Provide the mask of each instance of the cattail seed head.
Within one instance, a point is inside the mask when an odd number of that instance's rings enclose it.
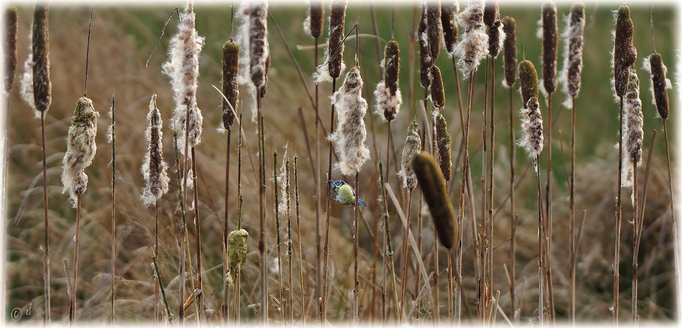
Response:
[[[374,93],[377,104],[376,107],[376,113],[383,116],[386,121],[390,121],[394,119],[399,112],[399,108],[402,103],[402,99],[398,84],[399,80],[398,76],[400,68],[400,51],[397,41],[392,40],[387,43],[385,49],[384,58],[380,65],[385,68],[384,80],[378,83]]]
[[[449,5],[445,5],[441,4],[441,23],[443,31],[443,37],[446,51],[450,57],[453,55],[458,41],[459,28],[455,20],[457,15],[459,11],[459,3],[455,0]]]
[[[431,99],[433,104],[435,108],[439,111],[443,109],[445,105],[445,94],[443,85],[443,81],[440,69],[434,64],[429,70],[429,74],[431,95]]]
[[[268,3],[265,1],[252,1],[249,5],[245,14],[249,16],[250,73],[251,81],[255,87],[259,90],[266,84],[266,62],[269,56],[267,21]]]
[[[657,108],[659,114],[663,119],[667,119],[669,115],[669,101],[667,89],[673,88],[670,80],[666,78],[667,71],[667,67],[665,66],[659,53],[654,53],[644,60],[644,68],[650,73],[651,79],[651,87],[652,99]]]
[[[449,249],[453,246],[455,234],[454,210],[447,193],[443,174],[440,169],[436,164],[432,156],[425,152],[419,152],[414,158],[412,164],[423,193],[434,223],[440,241],[443,246]]]
[[[628,67],[635,63],[637,56],[637,51],[633,44],[634,24],[630,17],[630,8],[626,5],[621,5],[618,10],[616,16],[616,25],[614,47],[613,55],[614,83],[615,93],[617,97],[623,97],[626,91],[628,80]]]
[[[403,180],[403,187],[411,191],[415,189],[417,185],[416,175],[415,175],[412,164],[414,158],[421,150],[421,139],[419,133],[419,127],[418,122],[414,121],[409,125],[406,140],[403,150],[401,160],[401,169],[398,173],[398,176]]]
[[[426,9],[423,4],[417,34],[419,45],[419,52],[420,58],[419,62],[420,78],[420,85],[425,89],[429,88],[429,83],[428,72],[433,62],[433,60],[430,54],[428,43],[427,24],[427,18]]]
[[[543,148],[543,123],[539,103],[537,96],[532,96],[521,111],[522,115],[521,119],[523,135],[519,143],[520,146],[525,148],[531,158],[535,159],[541,152]]]
[[[287,146],[285,146],[285,152],[282,158],[282,162],[277,179],[279,180],[278,182],[280,189],[280,193],[279,204],[275,205],[277,206],[278,213],[284,217],[288,216],[290,212],[290,193],[289,162]]]
[[[228,283],[235,283],[237,274],[239,273],[248,253],[247,240],[249,235],[247,231],[243,229],[239,229],[229,233],[228,238],[228,249],[229,271]]]
[[[262,99],[265,96],[267,89],[268,76],[271,62],[271,57],[269,53],[270,52],[269,48],[269,44],[268,43],[267,48],[268,55],[265,62],[265,66],[264,83],[259,89],[259,94]]]
[[[502,23],[500,19],[499,8],[499,2],[496,0],[494,1],[488,1],[485,6],[484,15],[484,22],[487,28],[488,42],[488,54],[495,58],[497,58],[505,40],[505,33],[503,30]]]
[[[315,0],[311,0],[308,13],[309,14],[304,24],[304,29],[314,38],[319,38],[322,34],[324,23],[323,21],[324,17],[324,10],[321,1]]]
[[[542,6],[542,17],[541,21],[542,27],[542,38],[543,42],[542,51],[543,80],[542,84],[545,91],[551,94],[556,90],[557,76],[557,58],[558,36],[558,28],[556,4],[551,1],[546,1]]]
[[[329,75],[334,79],[339,78],[342,71],[344,70],[343,65],[344,38],[345,28],[345,20],[347,1],[332,0],[330,10],[330,27],[328,53],[328,65]]]
[[[50,72],[49,49],[48,5],[44,3],[37,3],[35,9],[34,14],[32,39],[33,43],[32,47],[33,53],[33,90],[35,109],[41,112],[47,111],[51,103],[51,87]]]
[[[82,196],[86,189],[88,178],[83,170],[91,164],[97,149],[95,139],[97,132],[97,120],[99,113],[95,111],[92,101],[85,97],[81,97],[77,102],[73,115],[67,137],[67,149],[62,161],[62,166],[63,170],[61,178],[64,187],[62,193],[69,193],[71,200],[75,207],[78,197]]]
[[[462,40],[456,47],[456,51],[459,55],[458,65],[465,75],[476,70],[480,61],[488,52],[488,36],[485,31],[485,27],[483,19],[484,13],[484,1],[480,0],[470,0],[467,5],[467,9],[460,13],[457,18],[460,25],[462,25],[465,29]]]
[[[229,40],[224,43],[223,50],[223,57],[222,61],[223,69],[223,93],[228,100],[223,99],[223,111],[222,116],[224,129],[229,130],[234,122],[236,117],[235,115],[237,108],[239,93],[238,85],[239,67],[239,45],[233,40]]]
[[[163,124],[159,110],[156,105],[157,94],[153,94],[150,101],[149,108],[149,112],[147,116],[147,127],[145,133],[145,137],[148,144],[147,152],[145,154],[141,170],[144,178],[145,183],[142,195],[143,206],[148,206],[153,204],[165,194],[168,190],[169,177],[167,175],[167,163],[163,161],[163,149],[162,138],[163,134],[162,130]]]
[[[441,35],[442,31],[441,18],[441,5],[440,1],[432,1],[426,1],[426,11],[427,33],[427,39],[430,55],[433,63],[436,59],[439,56],[441,44]]]
[[[346,176],[351,176],[359,172],[362,166],[370,157],[369,149],[366,147],[365,142],[367,135],[365,124],[363,119],[365,115],[368,106],[366,100],[362,98],[362,92],[363,82],[360,75],[359,67],[355,66],[347,73],[341,88],[332,95],[332,103],[335,107],[339,121],[338,120],[337,129],[329,136],[329,140],[333,142],[335,151],[339,157],[339,161],[335,166],[340,169],[342,174]]]
[[[537,72],[534,66],[531,61],[525,60],[519,63],[519,70],[520,88],[522,99],[523,104],[527,103],[531,97],[538,97],[538,79]]]
[[[641,165],[643,134],[643,123],[642,104],[639,94],[639,80],[634,66],[630,66],[628,82],[623,107],[625,114],[625,119],[623,129],[623,136],[624,152],[622,157],[624,170],[622,172],[622,186],[629,187],[633,185],[633,170]]]
[[[384,77],[386,84],[390,91],[391,95],[395,95],[399,92],[398,85],[399,81],[400,59],[400,51],[398,42],[394,40],[390,40],[387,44],[385,48],[384,59],[382,63],[385,70]]]
[[[579,92],[581,81],[582,60],[583,52],[583,35],[585,23],[585,4],[581,2],[577,2],[572,5],[568,19],[568,25],[564,33],[564,37],[566,41],[564,53],[564,67],[560,76],[560,80],[563,86],[564,91],[568,97],[566,104],[570,103],[570,98],[576,97]]]
[[[503,22],[503,29],[506,36],[504,43],[504,63],[505,79],[502,84],[509,88],[510,88],[514,85],[516,80],[517,66],[516,36],[516,22],[514,18],[506,15],[502,20]]]
[[[4,60],[5,64],[4,68],[5,82],[5,92],[9,94],[15,78],[15,73],[17,65],[17,45],[18,23],[18,11],[16,7],[11,7],[6,9],[3,16],[4,38],[3,48],[4,50]]]
[[[439,113],[435,118],[436,120],[436,135],[437,145],[439,157],[439,165],[442,172],[446,181],[450,181],[451,169],[452,165],[451,158],[451,137],[448,132],[447,123],[443,115]]]

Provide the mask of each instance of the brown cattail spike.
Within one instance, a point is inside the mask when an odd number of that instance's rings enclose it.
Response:
[[[223,111],[222,115],[223,123],[223,128],[227,130],[230,129],[235,120],[239,94],[238,84],[237,80],[239,75],[239,46],[234,40],[228,40],[223,47],[223,58],[222,62],[223,66],[223,93],[228,100],[223,99]]]
[[[266,78],[267,74],[266,64],[269,54],[267,34],[267,19],[268,5],[266,1],[258,2],[255,1],[250,4],[248,9],[249,21],[249,40],[250,68],[251,80],[254,86],[262,93],[261,89],[267,82]]]
[[[557,58],[558,36],[557,13],[556,4],[551,1],[546,1],[542,7],[542,34],[543,44],[542,48],[543,76],[543,86],[546,92],[551,94],[556,90],[557,78]]]
[[[342,67],[344,46],[345,20],[347,1],[333,0],[331,3],[330,18],[330,22],[328,54],[328,70],[331,77],[335,79],[339,78],[343,69]]]
[[[384,58],[381,64],[385,69],[384,80],[377,84],[377,88],[374,93],[377,104],[377,114],[382,115],[386,121],[390,121],[394,119],[399,111],[402,99],[398,84],[399,80],[400,60],[400,51],[397,41],[392,40],[387,43],[385,49]]]
[[[385,69],[384,79],[386,84],[390,91],[391,95],[395,95],[398,91],[399,74],[400,66],[400,51],[398,42],[394,40],[390,40],[385,47],[384,62],[383,64]]]
[[[451,169],[452,165],[451,158],[451,137],[448,131],[447,123],[445,119],[442,114],[438,114],[435,119],[436,119],[436,135],[437,145],[439,157],[439,165],[442,172],[446,181],[450,181]]]
[[[517,66],[516,35],[516,23],[515,19],[509,16],[505,16],[502,20],[503,24],[503,29],[506,36],[504,43],[504,64],[505,78],[504,82],[509,89],[514,85],[516,80]]]
[[[313,38],[318,38],[322,35],[322,31],[324,26],[323,16],[324,18],[324,10],[321,1],[312,0],[314,1],[310,1],[309,13],[310,15],[310,33]]]
[[[441,3],[441,23],[443,31],[443,37],[447,53],[452,56],[455,50],[458,40],[458,34],[459,32],[458,25],[455,20],[458,13],[458,2],[454,1],[451,5],[447,5],[443,6]]]
[[[33,84],[35,109],[42,112],[48,110],[51,103],[51,89],[50,72],[49,49],[48,7],[46,3],[38,3],[35,8],[33,26],[33,32],[32,36],[33,44],[33,59],[34,63],[33,72]]]
[[[447,193],[443,174],[436,164],[432,156],[425,152],[420,152],[414,158],[412,164],[418,181],[420,185],[437,231],[439,239],[443,246],[449,249],[453,246],[455,237],[454,210]]]
[[[429,71],[430,86],[431,94],[431,99],[435,108],[440,111],[444,108],[445,104],[445,94],[443,85],[443,81],[440,69],[436,65],[432,65]]]
[[[667,119],[669,115],[669,101],[667,89],[670,87],[670,82],[666,77],[667,69],[663,62],[660,53],[654,53],[649,58],[649,62],[652,84],[653,94],[653,98],[659,114],[663,119]]]
[[[440,1],[427,1],[426,4],[427,39],[429,50],[432,62],[435,62],[436,58],[439,56],[441,44],[441,34],[442,30],[441,19],[441,6]]]
[[[398,174],[402,179],[403,183],[403,187],[411,191],[415,189],[417,185],[417,181],[412,164],[414,158],[421,150],[421,139],[419,133],[419,124],[415,121],[409,125],[405,145],[403,149],[401,160],[401,169]]]
[[[583,50],[583,35],[585,23],[585,4],[581,2],[577,2],[572,5],[568,21],[568,26],[564,36],[567,41],[565,52],[564,70],[562,73],[561,79],[568,96],[572,97],[576,97],[579,92],[581,81],[581,77]]]
[[[259,92],[261,99],[265,96],[267,89],[268,76],[271,62],[271,57],[269,47],[269,43],[268,45],[266,42],[268,55],[265,62],[265,63],[264,84],[260,87],[260,92]]]
[[[425,89],[429,87],[429,80],[428,73],[433,61],[430,55],[428,43],[427,26],[427,19],[426,10],[427,9],[423,8],[421,14],[420,21],[418,27],[418,34],[417,34],[419,45],[419,49],[420,59],[419,63],[420,77],[420,82],[421,86]]]
[[[617,15],[613,57],[614,71],[614,84],[616,96],[621,97],[625,95],[628,79],[628,67],[635,63],[637,56],[637,51],[633,44],[634,24],[630,17],[630,8],[626,5],[621,5],[618,10]]]
[[[500,18],[498,1],[487,1],[484,10],[484,22],[487,27],[488,41],[488,54],[495,58],[497,57],[500,51],[505,35],[502,30],[502,24]]]
[[[520,89],[522,97],[522,101],[524,105],[528,102],[531,97],[538,97],[538,79],[537,72],[533,64],[529,60],[525,60],[519,63],[519,69]]]
[[[15,73],[17,65],[17,45],[18,23],[18,11],[16,7],[11,7],[6,9],[3,16],[4,38],[4,42],[3,47],[4,51],[5,71],[4,69],[5,79],[5,92],[9,93],[13,84],[15,77]]]

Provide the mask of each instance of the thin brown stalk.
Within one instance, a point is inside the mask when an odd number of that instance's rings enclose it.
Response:
[[[290,183],[290,167],[288,157],[286,163],[286,176],[287,220],[287,245],[288,263],[289,287],[289,291],[287,303],[287,306],[289,310],[289,323],[293,325],[293,274],[292,269],[293,267],[292,254],[293,256],[292,245],[291,213],[291,199],[290,190],[291,192]]]
[[[418,215],[417,222],[418,235],[417,240],[417,248],[418,254],[414,255],[417,256],[422,257],[421,253],[422,247],[422,211],[421,211],[423,204],[423,195],[420,193],[418,209],[417,214]],[[416,277],[415,282],[415,288],[414,292],[415,298],[415,307],[419,307],[420,302],[418,296],[421,289],[421,277],[419,274],[415,274]],[[419,320],[420,316],[420,312],[418,310],[415,315],[415,319]],[[409,230],[408,235],[409,237]]]
[[[675,246],[674,251],[674,258],[676,267],[680,264],[678,234],[674,205],[673,183],[671,171],[670,160],[670,148],[669,146],[666,119],[663,119],[664,137],[665,141],[666,155],[667,170],[668,178],[668,183],[670,198],[670,203],[672,223],[673,235],[673,242]],[[679,275],[679,270],[674,270],[676,277],[676,281],[680,282]],[[680,292],[680,285],[676,283],[678,296]]]
[[[515,158],[516,150],[513,120],[514,115],[513,112],[513,90],[510,85],[509,92],[509,106],[510,138],[510,192],[511,222],[511,245],[510,249],[511,253],[511,279],[510,302],[511,310],[510,315],[514,323],[517,324],[516,307],[515,278],[515,243],[517,218],[515,214],[514,197],[515,164]]]
[[[490,119],[489,123],[490,127],[490,147],[489,162],[488,166],[489,170],[487,191],[488,195],[488,201],[487,218],[488,222],[487,227],[488,250],[487,259],[487,288],[488,298],[489,300],[494,289],[493,284],[493,271],[494,259],[493,244],[494,238],[493,215],[493,203],[494,187],[493,183],[494,179],[494,149],[495,127],[495,58],[491,56],[490,67],[491,76],[490,97]]]
[[[152,264],[154,269],[155,279],[160,287],[160,289],[164,303],[166,311],[167,316],[167,320],[168,322],[172,322],[172,315],[165,293],[165,291],[161,282],[157,261],[157,256],[155,255],[153,256],[152,257]]]
[[[50,303],[51,297],[51,289],[50,285],[51,279],[51,261],[49,253],[49,231],[48,208],[47,179],[45,139],[45,111],[41,111],[41,128],[42,150],[43,185],[44,215],[44,225],[45,247],[44,263],[45,263],[44,273],[45,289],[45,316],[44,320],[45,324],[51,324],[51,307]],[[7,108],[9,110],[9,104]],[[9,103],[9,96],[8,101]]]
[[[622,148],[623,146],[622,141],[623,131],[622,127],[623,117],[623,96],[620,96],[620,102],[619,115],[620,119],[619,130],[619,151],[618,168],[617,187],[616,210],[616,228],[615,253],[613,265],[614,271],[614,282],[613,305],[613,319],[614,325],[618,325],[618,316],[620,291],[619,287],[620,277],[619,269],[620,257],[620,245],[622,225],[621,188],[622,176],[621,178],[622,170]]]
[[[569,219],[569,258],[571,259],[569,262],[569,291],[568,316],[569,322],[573,324],[575,320],[575,268],[573,259],[576,259],[575,234],[575,156],[575,134],[576,112],[576,106],[575,97],[571,97],[572,110],[571,129],[571,167],[569,189],[569,208],[570,212]]]
[[[276,236],[277,259],[278,285],[278,301],[282,302],[282,272],[281,249],[280,225],[279,212],[279,202],[278,192],[280,189],[278,182],[277,171],[276,169],[277,165],[277,154],[276,149],[273,153],[273,180],[275,204],[274,208],[275,210]],[[284,315],[282,312],[282,321],[284,321]]]
[[[230,153],[231,129],[227,129],[227,135],[226,156],[225,175],[226,173],[225,188],[224,213],[223,248],[223,293],[222,318],[223,324],[227,324],[229,315],[229,285],[226,278],[228,271],[228,244],[229,222],[229,188],[230,166]]]
[[[257,103],[257,108],[259,127],[259,152],[261,159],[259,162],[259,211],[260,215],[259,232],[259,241],[258,248],[260,256],[261,292],[261,308],[260,323],[267,326],[268,308],[267,260],[265,251],[266,247],[265,216],[265,148],[263,131],[264,133],[262,110],[262,100],[259,94],[256,95]]]
[[[487,259],[489,244],[487,211],[488,207],[487,178],[488,155],[487,157],[488,147],[487,127],[488,117],[488,91],[490,71],[490,66],[489,64],[492,60],[491,56],[485,56],[484,101],[482,129],[482,142],[481,191],[481,229],[482,235],[480,236],[482,248],[478,261],[481,268],[477,277],[478,284],[477,288],[478,294],[478,311],[479,321],[484,322],[487,315],[487,305],[489,304],[488,285],[488,264]]]
[[[73,283],[71,295],[70,311],[69,320],[71,326],[75,325],[76,315],[76,309],[78,278],[78,261],[80,238],[80,230],[81,208],[81,196],[78,196],[77,201],[77,218],[76,229],[75,250],[74,254]]]
[[[205,319],[205,316],[202,291],[202,278],[203,272],[202,267],[201,236],[200,232],[201,222],[199,211],[198,191],[197,174],[195,147],[192,147],[191,151],[192,155],[193,187],[195,223],[196,246],[197,266],[197,283],[196,288],[199,292],[196,298],[195,306],[198,307],[197,314],[197,318],[200,322]]]
[[[440,298],[440,294],[439,263],[438,245],[439,247],[438,239],[439,241],[437,230],[434,223],[433,228],[434,239],[433,246],[433,252],[434,256],[433,260],[434,276],[434,305],[433,322],[434,326],[438,326],[440,323],[440,304],[439,300]]]
[[[383,221],[386,252],[384,258],[389,262],[384,264],[389,267],[389,271],[392,281],[393,291],[392,296],[394,307],[396,323],[401,321],[402,312],[399,312],[398,305],[398,295],[394,261],[393,260],[393,252],[391,240],[391,235],[389,221],[389,215],[388,211],[386,190],[384,185],[383,164],[380,160],[379,163],[379,172],[381,187],[381,196],[383,200],[381,203],[382,209],[381,207]],[[385,280],[386,274],[385,273],[384,278]],[[385,289],[385,282],[384,284],[384,291]],[[387,319],[388,315],[385,316]],[[383,313],[383,306],[382,311]]]
[[[447,258],[448,264],[447,274],[448,296],[448,316],[449,322],[453,323],[453,273],[452,275],[453,267],[452,261],[449,250],[448,252]]]
[[[320,205],[321,203],[320,198],[321,194],[320,185],[321,170],[319,133],[319,126],[320,120],[316,118],[315,123],[315,158],[316,156],[315,169],[316,180],[315,187],[315,192],[316,242],[316,257],[317,261],[316,272],[316,299],[318,302],[321,297],[322,269],[322,253],[320,223]],[[315,115],[319,118],[319,87],[317,83],[315,86]],[[319,38],[315,37],[315,67],[318,67],[318,48]],[[319,312],[316,312],[318,321],[321,320]]]
[[[404,311],[406,303],[406,294],[407,280],[409,257],[408,241],[408,237],[409,223],[406,228],[405,233],[403,240],[402,251],[401,275],[400,278],[401,284],[400,301],[401,299],[399,311],[400,315],[400,322],[404,324],[404,320],[409,320],[409,317],[403,319]],[[408,189],[407,217],[409,222],[411,211],[411,203],[412,191]],[[386,175],[386,180],[388,177]],[[384,179],[382,176],[382,180]]]
[[[297,160],[297,156],[294,156],[294,176],[295,192],[296,214],[296,220],[298,240],[299,266],[299,273],[301,293],[301,304],[301,319],[303,324],[305,325],[305,297],[304,270],[302,258],[302,241],[300,229],[300,213],[299,190],[298,179]],[[293,290],[293,286],[289,287]]]
[[[331,201],[330,197],[331,187],[331,183],[333,143],[330,143],[328,159],[327,184],[326,210],[325,225],[325,233],[323,273],[323,288],[321,300],[322,300],[320,307],[320,319],[326,328],[326,317],[327,313],[326,309],[327,305],[327,293],[328,285],[327,281],[329,241],[329,232],[331,212]],[[333,133],[335,107],[332,102],[331,110],[330,127],[331,131],[329,132]],[[336,90],[336,78],[333,78],[332,85],[332,95]]]
[[[637,251],[641,236],[641,231],[639,230],[641,225],[639,221],[644,218],[639,218],[638,211],[637,176],[637,165],[635,164],[633,171],[633,183],[632,187],[633,197],[633,241],[632,256],[633,254],[632,265],[632,303],[631,301],[632,323],[634,327],[638,326],[639,320],[638,311],[637,306],[638,308],[638,253]]]
[[[158,324],[160,317],[160,313],[162,310],[158,307],[160,301],[159,296],[160,290],[163,286],[160,286],[160,281],[158,275],[155,278],[155,324]],[[159,209],[158,198],[155,202],[155,236],[154,259],[155,259],[159,256],[158,241],[158,235],[159,229],[158,231],[159,224],[158,226],[159,216]],[[113,307],[113,299],[114,297],[113,288],[112,289],[112,309]],[[113,261],[114,261],[112,258],[112,273],[114,266]],[[164,296],[164,303],[165,301],[165,294]],[[111,285],[113,286],[113,281]],[[113,309],[112,312],[113,315]]]
[[[111,323],[114,324],[115,318],[115,282],[116,236],[116,200],[115,196],[116,178],[115,136],[115,99],[112,95],[111,119],[112,119],[110,127],[111,129],[112,153],[112,225],[111,256],[111,284],[110,288],[111,298],[110,305],[111,303]],[[158,322],[157,318],[159,297],[158,290],[158,281],[155,285],[155,321]],[[158,254],[158,212],[156,216],[155,251],[155,255]]]
[[[354,249],[353,253],[354,261],[354,278],[353,301],[353,321],[353,325],[356,326],[359,324],[359,270],[358,266],[359,236],[359,224],[360,207],[358,202],[359,198],[359,172],[356,172],[355,177],[355,187],[356,193],[354,210],[353,227],[353,233]]]
[[[543,206],[541,188],[541,181],[539,167],[539,154],[533,159],[534,163],[537,181],[538,209],[539,220],[538,231],[538,245],[539,249],[538,256],[538,271],[539,301],[538,306],[539,324],[541,327],[544,323],[544,283],[544,274],[545,244],[543,212]]]

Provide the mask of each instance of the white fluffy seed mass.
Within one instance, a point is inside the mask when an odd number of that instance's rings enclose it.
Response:
[[[335,107],[338,118],[337,128],[329,138],[334,144],[334,148],[339,158],[339,162],[334,166],[341,170],[342,175],[351,176],[359,172],[362,166],[370,157],[369,149],[365,146],[365,142],[367,135],[364,119],[368,106],[367,101],[361,97],[362,92],[363,82],[360,75],[359,67],[355,66],[347,73],[342,87],[332,95],[332,103]]]
[[[458,55],[458,65],[460,69],[467,77],[469,73],[475,71],[480,61],[488,52],[488,36],[486,32],[483,17],[485,3],[481,0],[470,0],[465,10],[460,13],[457,17],[459,25],[465,28],[461,41],[457,46],[455,50]]]
[[[163,161],[163,151],[162,138],[163,134],[162,130],[163,124],[159,110],[156,106],[156,101],[157,95],[153,93],[149,106],[149,112],[147,116],[147,127],[145,131],[145,138],[148,144],[141,169],[145,183],[142,193],[142,200],[144,206],[152,205],[168,191],[168,186],[169,178],[167,175],[167,163]]]
[[[641,165],[642,148],[643,138],[643,123],[642,104],[639,94],[639,80],[637,76],[636,69],[630,65],[628,82],[623,107],[625,118],[623,125],[623,152],[622,161],[623,167],[621,179],[621,185],[624,187],[632,187],[634,170]]]
[[[32,33],[30,33],[28,39],[29,47],[28,51],[28,55],[24,64],[24,72],[20,79],[20,93],[22,98],[29,106],[33,111],[36,118],[40,118],[40,111],[36,110],[33,90],[33,69],[34,63],[32,53]]]
[[[537,97],[531,97],[521,111],[522,132],[523,132],[522,136],[519,142],[519,146],[523,147],[528,153],[531,158],[534,159],[540,154],[543,148],[543,143],[544,139],[543,134],[543,123],[541,113],[539,106],[539,102]]]
[[[382,81],[377,84],[377,88],[374,92],[375,100],[376,100],[375,113],[381,117],[383,121],[388,121],[385,117],[385,112],[392,112],[394,118],[398,114],[400,106],[402,103],[402,99],[400,89],[397,90],[396,95],[391,95],[389,87],[384,83],[386,82]]]
[[[75,208],[78,197],[82,196],[87,187],[88,177],[84,172],[85,168],[91,164],[97,149],[95,139],[97,132],[97,120],[99,113],[95,111],[92,101],[85,97],[81,97],[77,102],[73,115],[67,137],[67,150],[62,161],[62,174],[61,179],[64,187],[62,193],[68,193]]]

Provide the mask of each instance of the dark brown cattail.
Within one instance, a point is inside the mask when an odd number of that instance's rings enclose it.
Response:
[[[238,82],[237,82],[239,74],[239,45],[233,40],[229,40],[224,43],[223,50],[223,58],[222,62],[223,68],[223,93],[228,100],[223,99],[223,111],[222,116],[224,129],[229,130],[234,122],[236,113],[239,95]]]
[[[551,1],[546,1],[542,7],[542,36],[543,44],[542,48],[543,84],[544,90],[548,93],[552,93],[556,90],[557,78],[557,58],[558,36],[557,13],[556,4]]]
[[[17,45],[18,23],[18,11],[16,7],[11,7],[6,9],[3,18],[3,26],[5,30],[4,37],[4,44],[3,46],[4,50],[5,68],[4,72],[5,76],[5,92],[9,93],[13,84],[15,77],[15,73],[17,65]]]
[[[268,55],[266,59],[265,64],[264,84],[260,87],[260,91],[259,94],[262,99],[265,95],[267,90],[267,86],[269,70],[271,62],[271,57],[269,49],[269,45],[268,43],[267,48]]]
[[[504,64],[505,76],[504,85],[510,88],[514,85],[516,80],[517,66],[516,36],[516,23],[515,19],[509,16],[505,16],[502,20],[506,37],[504,43]]]
[[[569,97],[576,97],[579,92],[581,81],[582,60],[583,52],[583,35],[585,23],[585,4],[581,2],[577,2],[572,5],[568,20],[568,25],[564,34],[566,40],[566,44],[564,58],[564,67],[560,77],[564,90]]]
[[[441,6],[440,1],[426,1],[426,12],[427,34],[427,40],[430,54],[432,62],[435,62],[436,58],[439,56],[441,44],[441,34],[442,30],[441,19]]]
[[[484,22],[487,27],[488,41],[488,54],[495,58],[498,56],[505,38],[505,34],[502,28],[499,11],[499,4],[497,0],[493,1],[488,1],[485,6],[484,15]]]
[[[613,57],[614,81],[615,92],[617,97],[623,97],[626,91],[628,80],[628,67],[635,63],[637,56],[637,51],[633,44],[634,24],[630,17],[630,8],[626,5],[621,5],[618,10],[617,14]]]
[[[328,70],[331,77],[335,79],[339,78],[342,71],[344,70],[343,65],[343,60],[345,24],[345,20],[347,1],[339,0],[333,0],[330,5],[331,6],[330,13],[329,45],[328,48]]]
[[[398,42],[394,40],[390,40],[385,47],[385,51],[383,65],[385,69],[384,79],[386,84],[390,91],[391,95],[395,95],[398,91],[399,76],[400,64],[400,50]]]
[[[311,0],[309,8],[309,21],[308,25],[310,29],[310,33],[313,38],[319,38],[322,34],[324,23],[323,19],[324,15],[324,10],[321,1]]]
[[[519,69],[520,89],[522,97],[522,103],[525,105],[531,97],[538,97],[538,78],[536,70],[533,64],[529,60],[525,60],[519,63]]]
[[[633,171],[641,165],[642,148],[643,140],[643,122],[642,105],[639,94],[639,80],[634,66],[629,66],[629,78],[625,96],[624,106],[623,107],[625,118],[623,129],[624,138],[623,143],[623,155],[622,157],[623,167],[621,183],[623,187],[630,187],[633,183]]]
[[[671,88],[670,80],[668,80],[666,76],[667,72],[667,67],[665,66],[659,53],[653,53],[648,59],[644,61],[644,68],[651,74],[651,89],[653,101],[657,108],[659,114],[663,119],[667,119],[669,115],[669,101],[667,89]]]
[[[538,98],[534,95],[525,104],[522,110],[522,116],[521,120],[522,124],[522,130],[523,134],[519,144],[525,148],[531,158],[534,159],[539,155],[543,148],[543,143],[544,139],[543,134],[543,123]]]
[[[436,164],[432,156],[425,152],[421,152],[414,157],[412,164],[418,181],[420,185],[437,231],[439,239],[443,246],[449,249],[453,246],[455,235],[454,210],[447,193],[443,174]]]
[[[451,137],[448,131],[447,123],[443,115],[439,113],[436,117],[436,133],[437,145],[439,157],[439,165],[442,173],[443,173],[445,180],[449,181],[450,179],[452,163],[451,160]]]
[[[476,71],[480,60],[488,53],[488,36],[485,32],[485,27],[483,19],[485,2],[481,0],[469,0],[466,9],[458,15],[458,21],[465,29],[461,42],[457,46],[456,50],[459,55],[458,67],[466,74]]]
[[[33,84],[35,109],[42,112],[47,111],[51,103],[51,83],[50,76],[49,45],[48,8],[46,3],[37,3],[35,8],[34,15],[32,40],[33,58],[34,65],[33,70]]]
[[[384,58],[381,64],[385,69],[384,80],[378,83],[374,93],[377,105],[376,108],[376,113],[383,116],[386,121],[390,121],[394,119],[398,113],[402,103],[402,99],[398,84],[399,80],[400,60],[400,54],[399,45],[396,40],[392,40],[387,43],[385,49]]]
[[[445,45],[445,48],[449,56],[453,56],[458,40],[458,32],[459,34],[458,25],[456,22],[456,17],[459,11],[459,5],[457,1],[453,1],[450,5],[445,5],[441,4],[441,23],[443,31],[443,37]]]
[[[266,63],[269,56],[267,21],[268,3],[265,1],[252,1],[248,7],[249,25],[249,40],[250,68],[251,80],[254,86],[260,91],[262,86],[266,85],[267,80]]]
[[[443,109],[445,105],[445,94],[443,85],[443,81],[440,69],[436,65],[432,65],[429,71],[430,86],[431,94],[431,99],[434,106],[439,111]]]
[[[419,43],[419,50],[420,58],[419,64],[420,76],[420,83],[423,88],[426,89],[429,87],[429,81],[428,72],[433,62],[429,51],[427,29],[427,21],[426,8],[422,8],[420,20],[418,27],[418,33],[417,35]]]
[[[411,191],[415,189],[417,185],[416,177],[412,165],[414,157],[421,151],[421,139],[419,133],[419,127],[418,122],[414,121],[409,125],[405,145],[403,149],[401,160],[401,170],[398,172],[398,176],[402,178],[403,183],[403,187]]]

